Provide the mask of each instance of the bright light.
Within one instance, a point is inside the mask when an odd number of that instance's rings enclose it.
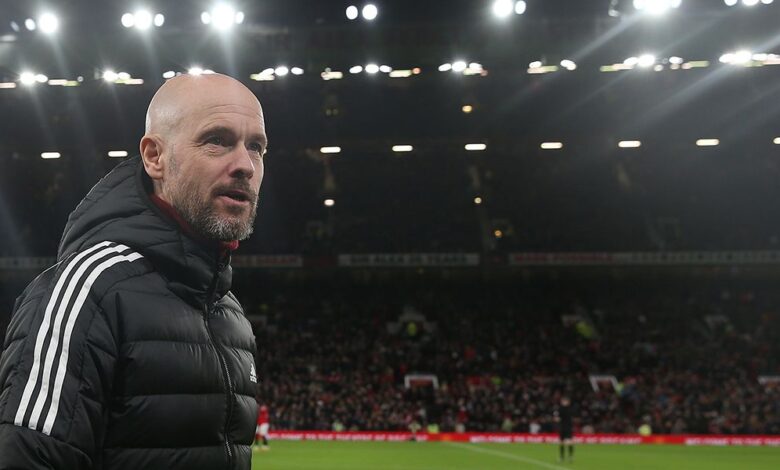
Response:
[[[145,30],[149,29],[152,25],[153,21],[153,17],[151,13],[147,10],[139,10],[134,13],[135,27],[140,30]]]
[[[385,65],[381,65],[379,68],[379,71],[383,73],[388,73],[392,72],[392,68],[389,66]]]
[[[24,85],[32,85],[36,83],[36,81],[35,74],[31,72],[22,72],[20,75],[20,82]]]
[[[750,51],[746,50],[740,50],[735,53],[733,58],[732,63],[737,64],[744,64],[750,61],[753,55]]]
[[[678,8],[681,4],[681,0],[634,0],[633,3],[635,9],[654,15],[659,15],[664,13],[673,8]]]
[[[497,229],[494,232],[494,236],[499,239],[503,237],[503,232],[501,230]]]
[[[0,89],[9,89],[16,88],[16,83],[12,82],[0,82]]]
[[[380,69],[378,65],[376,64],[369,64],[365,66],[365,72],[369,74],[374,74],[378,73]]]
[[[358,74],[362,72],[363,71],[363,67],[359,65],[357,65],[350,68],[349,71],[352,74]]]
[[[275,75],[280,76],[280,77],[288,75],[289,71],[289,68],[285,66],[278,66],[274,71]]]
[[[45,83],[49,80],[47,76],[42,74],[36,74],[35,77],[35,81],[38,83]]]
[[[330,68],[326,68],[321,74],[320,73],[321,77],[324,81],[334,80],[338,80],[343,78],[343,72],[337,71],[335,71]]]
[[[450,63],[446,63],[439,66],[438,69],[441,72],[446,72],[452,70],[452,64]]]
[[[168,79],[170,79],[176,76],[176,73],[173,71],[167,71],[163,73],[163,78]]]
[[[326,207],[332,207],[335,205],[335,201],[336,200],[328,198],[330,199],[325,199],[323,203]]]
[[[319,151],[323,154],[337,154],[341,152],[341,147],[335,146],[332,146],[328,147],[322,147]]]
[[[471,144],[466,144],[465,146],[465,150],[470,151],[483,151],[487,148],[486,144],[482,143],[473,143]]]
[[[155,14],[154,19],[154,24],[156,27],[160,27],[164,24],[165,18],[163,14]]]
[[[473,110],[473,106],[471,105],[463,105],[462,108],[462,112],[466,114],[470,114]]]
[[[304,71],[302,68],[298,67],[294,67],[290,70],[293,75],[301,75],[305,72]]]
[[[669,58],[669,63],[676,65],[681,65],[684,61],[681,57],[673,56]]]
[[[483,200],[481,197],[478,196],[474,198],[474,204],[478,205],[482,204]]]
[[[499,18],[505,18],[509,16],[513,12],[514,6],[512,0],[494,0],[492,7],[492,11],[495,16]]]
[[[527,9],[527,5],[525,1],[521,0],[516,2],[514,10],[516,14],[521,15],[525,13]]]
[[[362,11],[362,15],[365,20],[371,21],[375,19],[378,15],[378,8],[373,4],[368,4],[363,7]]]
[[[620,141],[617,145],[621,148],[637,148],[641,146],[641,141],[634,140],[632,141]]]
[[[127,151],[108,151],[108,156],[112,158],[120,158],[129,156]]]
[[[353,5],[350,5],[346,10],[346,17],[350,20],[356,20],[359,14],[359,11],[357,7]]]
[[[228,30],[236,24],[241,24],[244,20],[244,15],[242,12],[238,12],[230,5],[220,3],[213,7],[210,12],[203,11],[201,15],[201,20],[203,24],[210,24],[218,30]]]
[[[738,0],[724,0],[724,3],[728,6],[733,6],[737,4]]]
[[[452,71],[457,72],[459,73],[464,71],[468,66],[466,62],[464,61],[457,61],[453,63],[451,67]]]
[[[392,147],[392,151],[398,153],[409,152],[413,151],[413,146],[411,145],[396,145]]]
[[[24,23],[26,28],[30,31],[34,31],[36,28],[36,23],[33,19],[29,18],[27,18]]]
[[[192,67],[188,69],[188,74],[193,75],[201,75],[205,72],[204,71],[202,68],[195,66],[197,67]]]
[[[715,146],[719,145],[720,141],[717,139],[699,139],[696,141],[696,145],[700,147]]]
[[[102,77],[105,81],[110,82],[115,82],[119,79],[119,75],[115,72],[112,70],[105,70],[103,73]]]
[[[61,157],[61,154],[58,152],[45,152],[41,153],[41,158],[44,159],[57,159]]]
[[[754,6],[759,3],[757,2],[760,0],[742,0],[742,3],[746,6]]]
[[[772,4],[774,0],[761,0],[761,3],[768,5],[768,4]]]
[[[562,149],[563,147],[563,143],[561,142],[545,142],[541,144],[541,149],[550,150],[558,149]]]
[[[49,34],[53,33],[58,29],[59,25],[59,19],[53,14],[48,12],[41,15],[38,20],[38,25],[43,33]]]
[[[533,69],[542,67],[543,63],[540,61],[536,61],[529,63],[529,64],[528,68]]]
[[[655,56],[651,54],[643,54],[638,58],[637,65],[640,67],[646,68],[651,66],[655,64],[656,60]]]
[[[561,66],[566,69],[570,71],[574,71],[577,67],[576,62],[575,64],[572,60],[566,59],[565,59],[560,62]]]
[[[131,13],[124,13],[121,18],[121,24],[126,28],[130,28],[134,26],[135,24],[135,18],[133,14]]]
[[[780,137],[776,137],[773,141],[774,144],[779,145],[780,145]]]

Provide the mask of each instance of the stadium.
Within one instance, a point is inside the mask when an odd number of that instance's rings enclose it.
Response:
[[[780,469],[780,144],[780,3],[772,0],[346,0],[170,1],[4,0],[0,6],[0,325],[4,356],[17,352],[13,315],[27,286],[60,262],[69,216],[96,184],[116,167],[137,160],[149,102],[163,84],[184,77],[227,75],[241,81],[261,102],[269,141],[253,234],[232,254],[232,292],[248,320],[256,343],[251,375],[269,432],[252,446],[252,469]],[[14,425],[9,387],[0,388],[0,427]],[[18,372],[0,356],[0,387]],[[157,448],[137,431],[137,448]],[[228,467],[234,451],[225,437]]]

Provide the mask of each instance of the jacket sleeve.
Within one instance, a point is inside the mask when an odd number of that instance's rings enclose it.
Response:
[[[115,364],[116,350],[110,327],[95,295],[91,291],[94,280],[72,263],[64,262],[40,275],[17,301],[6,335],[0,360],[0,469],[90,469],[96,466],[105,432],[105,406],[109,397]]]

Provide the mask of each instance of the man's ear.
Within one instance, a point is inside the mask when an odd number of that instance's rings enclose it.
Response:
[[[164,149],[163,141],[160,136],[156,134],[148,134],[143,136],[140,142],[140,154],[146,171],[150,178],[156,183],[162,182],[164,173],[164,166],[165,162],[161,159]]]

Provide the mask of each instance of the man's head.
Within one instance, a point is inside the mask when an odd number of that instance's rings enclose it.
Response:
[[[235,79],[219,74],[198,76],[184,75],[169,80],[157,91],[148,108],[145,134],[140,143],[140,150],[146,172],[153,181],[155,194],[173,206],[198,234],[208,239],[226,241],[245,239],[252,233],[264,168],[263,158],[267,145],[262,108],[252,92]]]

